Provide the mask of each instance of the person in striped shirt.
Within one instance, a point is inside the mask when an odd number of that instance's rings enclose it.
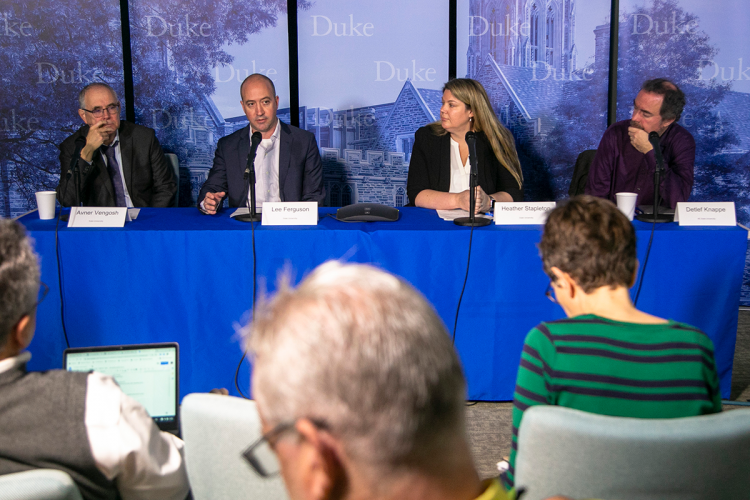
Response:
[[[637,269],[635,232],[633,226],[614,204],[606,200],[585,195],[571,199],[550,213],[539,248],[544,269],[551,280],[547,295],[562,307],[568,318],[539,324],[526,336],[519,367],[513,405],[513,432],[510,465],[504,479],[508,486],[512,486],[519,428],[525,410],[534,405],[558,405],[605,415],[642,418],[674,418],[714,413],[722,410],[712,342],[705,333],[689,325],[656,317],[636,309],[630,298],[629,289],[634,283]]]

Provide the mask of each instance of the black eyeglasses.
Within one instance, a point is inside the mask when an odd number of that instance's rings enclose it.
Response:
[[[37,300],[32,310],[38,307],[47,295],[49,292],[49,286],[45,284],[46,283],[40,281],[40,287],[38,295]]]
[[[555,295],[554,297],[552,286],[552,282],[550,280],[547,287],[545,292],[545,296],[551,301],[556,304],[558,304],[558,300],[557,302]]]
[[[295,430],[297,420],[289,422],[284,422],[277,425],[248,447],[241,455],[249,464],[259,476],[266,478],[274,477],[280,473],[280,467],[273,447],[277,439],[286,432]],[[309,419],[314,426],[319,429],[328,429],[327,424],[320,420]]]
[[[279,474],[280,470],[278,460],[272,447],[273,441],[286,432],[294,429],[296,421],[278,424],[271,430],[263,435],[243,452],[242,456],[249,464],[259,476],[266,478],[273,477]]]
[[[120,102],[115,104],[111,104],[103,108],[96,108],[93,110],[88,110],[84,108],[79,108],[92,114],[97,119],[103,117],[105,110],[109,115],[113,115],[119,112],[120,106]]]

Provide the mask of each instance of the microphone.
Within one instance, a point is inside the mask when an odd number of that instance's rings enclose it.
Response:
[[[252,134],[251,139],[251,145],[250,150],[248,155],[246,168],[244,174],[244,178],[247,179],[249,178],[252,172],[254,178],[254,161],[257,153],[257,149],[262,139],[261,133],[257,131]]]
[[[663,159],[661,150],[660,145],[660,137],[656,131],[651,131],[649,135],[648,139],[654,149],[656,164],[657,169],[663,169]]]
[[[75,141],[75,150],[70,162],[69,166],[69,170],[67,172],[66,177],[68,180],[72,176],[73,172],[77,167],[80,154],[87,141],[85,136],[79,136]]]
[[[653,214],[639,214],[636,219],[642,221],[656,223],[671,222],[674,216],[669,214],[659,214],[661,199],[660,194],[661,176],[664,171],[664,167],[663,158],[660,146],[660,139],[659,135],[655,130],[649,133],[648,139],[654,150],[656,165],[654,172],[654,189]]]
[[[484,226],[490,224],[490,219],[481,217],[475,218],[476,196],[476,191],[478,172],[476,146],[476,133],[473,131],[468,131],[465,136],[466,142],[469,149],[470,173],[469,180],[470,190],[470,204],[469,217],[462,217],[454,219],[454,224],[464,226]]]
[[[476,133],[472,131],[468,131],[465,136],[466,141],[469,149],[470,171],[470,175],[474,176],[478,176],[477,158],[476,151]]]

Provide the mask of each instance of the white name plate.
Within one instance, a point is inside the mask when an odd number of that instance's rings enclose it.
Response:
[[[678,202],[675,211],[675,220],[681,226],[736,226],[735,202]]]
[[[262,208],[262,225],[317,225],[318,221],[318,202],[264,202]]]
[[[72,207],[68,222],[68,227],[78,228],[93,227],[123,227],[124,225],[128,210],[126,207]]]
[[[556,207],[556,202],[496,202],[494,208],[494,218],[495,224],[504,225],[539,225],[545,223],[549,212]]]

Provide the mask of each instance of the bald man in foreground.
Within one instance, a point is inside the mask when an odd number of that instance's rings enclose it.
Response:
[[[274,298],[256,309],[254,322],[247,327],[248,345],[253,361],[253,390],[265,437],[244,453],[249,462],[261,475],[281,472],[292,500],[332,499],[497,500],[509,498],[498,480],[481,481],[475,469],[468,444],[465,423],[466,382],[449,336],[434,309],[416,290],[398,278],[370,266],[329,262],[320,266],[295,289],[283,283]],[[263,450],[270,445],[279,462],[265,460]]]

